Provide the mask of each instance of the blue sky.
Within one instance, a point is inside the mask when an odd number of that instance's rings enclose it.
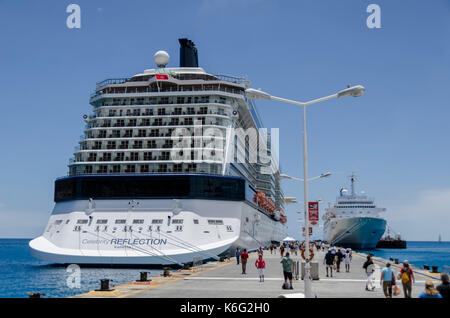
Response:
[[[450,124],[450,1],[350,1],[264,1],[260,0],[200,1],[0,1],[0,81],[2,120],[0,127],[0,237],[32,237],[41,234],[53,206],[53,179],[67,173],[67,165],[83,129],[82,115],[91,111],[88,101],[97,81],[113,77],[127,77],[153,67],[153,53],[162,48],[171,54],[170,66],[178,66],[179,37],[188,37],[195,42],[199,51],[199,63],[208,73],[247,76],[255,88],[261,88],[277,96],[300,100],[307,100],[331,94],[349,85],[363,84],[367,93],[361,98],[334,99],[308,108],[309,174],[313,176],[331,170],[333,177],[310,184],[310,199],[322,199],[326,203],[334,200],[340,188],[349,184],[348,176],[353,170],[358,176],[357,189],[375,197],[379,205],[387,208],[386,217],[390,225],[409,240],[436,240],[440,232],[445,240],[449,240],[450,210]],[[265,127],[280,128],[280,153],[283,172],[302,177],[301,108],[277,102],[257,101]],[[366,25],[367,7],[371,2],[381,6],[381,29],[369,29]],[[81,29],[68,29],[66,8],[71,2],[81,6]],[[287,207],[290,235],[298,237],[301,225],[297,221],[300,205]],[[285,194],[302,200],[303,186],[293,181],[283,181]]]

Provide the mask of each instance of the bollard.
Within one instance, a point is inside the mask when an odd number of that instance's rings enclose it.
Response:
[[[225,258],[224,260],[224,257],[220,257],[219,261],[222,262],[224,262]]]
[[[430,267],[427,265],[423,265],[423,269],[426,270],[430,270]]]
[[[27,293],[29,298],[40,298],[41,296],[45,296],[45,293],[35,292],[31,292]]]
[[[112,291],[115,289],[110,289],[109,285],[110,281],[113,281],[109,279],[100,279],[100,289],[96,289],[95,291]]]
[[[432,268],[432,273],[439,273],[438,268],[438,266],[431,266]]]
[[[171,276],[170,272],[168,267],[164,267],[163,270],[163,277],[166,277]]]
[[[148,279],[148,273],[150,272],[140,272],[140,280],[137,280],[137,282],[144,282],[151,281],[151,279]]]
[[[395,264],[399,264],[399,260],[397,257],[394,262]]]

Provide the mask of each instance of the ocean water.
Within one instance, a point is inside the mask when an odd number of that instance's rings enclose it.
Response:
[[[450,242],[408,241],[406,249],[388,249],[362,250],[366,253],[371,253],[378,257],[381,257],[385,259],[399,259],[399,263],[407,259],[410,264],[423,269],[423,265],[438,266],[440,272],[444,266],[450,266]]]
[[[127,268],[81,268],[81,281],[80,288],[68,288],[67,281],[72,272],[67,272],[65,266],[55,266],[32,257],[29,252],[28,247],[28,243],[31,239],[0,239],[0,298],[17,298],[28,297],[27,292],[40,292],[45,293],[45,298],[52,297],[66,297],[100,288],[100,279],[106,278],[114,280],[110,283],[110,286],[139,279],[140,275],[140,271],[148,271],[152,275],[160,275],[163,269]]]

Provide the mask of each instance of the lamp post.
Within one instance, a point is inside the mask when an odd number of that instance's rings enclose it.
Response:
[[[275,100],[298,105],[303,107],[303,151],[304,189],[305,231],[307,231],[305,238],[305,280],[304,278],[305,285],[304,290],[306,298],[312,298],[312,285],[310,275],[310,260],[309,245],[310,241],[308,232],[309,226],[308,189],[308,174],[307,151],[306,119],[306,106],[327,100],[333,98],[340,98],[349,96],[358,97],[364,94],[365,88],[358,84],[357,86],[349,87],[335,94],[316,99],[306,102],[300,102],[274,96],[260,90],[250,88],[246,89],[246,94],[247,98],[252,99]]]

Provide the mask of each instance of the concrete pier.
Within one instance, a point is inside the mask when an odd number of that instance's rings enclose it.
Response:
[[[274,255],[266,250],[263,255],[266,262],[265,281],[259,282],[258,273],[254,265],[257,255],[256,253],[251,253],[247,265],[247,275],[241,274],[241,265],[237,265],[234,257],[228,261],[207,263],[189,270],[174,271],[170,277],[157,276],[152,278],[152,282],[134,282],[113,286],[114,291],[106,292],[94,291],[72,297],[98,297],[102,298],[106,297],[119,298],[131,297],[140,298],[275,298],[285,294],[303,293],[304,284],[301,279],[293,281],[293,290],[283,290],[281,287],[284,281],[280,262],[281,258],[278,249]],[[345,266],[342,262],[340,272],[333,271],[333,277],[326,277],[325,268],[323,264],[324,252],[315,252],[314,262],[319,262],[319,280],[313,280],[312,287],[314,295],[319,298],[385,298],[379,281],[380,271],[384,266],[386,260],[373,257],[376,269],[374,274],[376,290],[372,291],[365,291],[366,275],[362,266],[366,258],[365,254],[354,252],[349,274],[345,272]],[[439,276],[414,268],[416,281],[413,285],[412,296],[417,297],[424,288],[424,283],[427,279],[431,279],[438,283]],[[400,270],[400,265],[392,265],[396,273]],[[294,260],[302,260],[299,252],[297,256],[293,255]],[[403,298],[403,293],[396,298]],[[397,284],[401,286],[401,282],[397,280]]]

